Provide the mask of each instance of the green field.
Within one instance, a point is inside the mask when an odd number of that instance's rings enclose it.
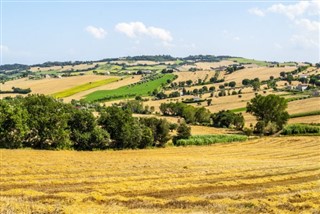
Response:
[[[293,114],[290,115],[290,118],[295,118],[309,116],[320,115],[320,110],[315,111],[305,112]]]
[[[114,82],[118,80],[118,78],[109,78],[107,79],[88,83],[71,88],[60,92],[55,93],[52,95],[56,98],[62,98],[70,96],[80,92],[84,91],[97,87],[108,84],[112,82]]]
[[[111,90],[104,90],[96,91],[86,96],[85,100],[89,101],[108,100],[127,97],[133,97],[139,95],[144,96],[155,90],[160,88],[162,84],[167,84],[167,80],[171,80],[175,78],[173,74],[166,74],[161,76],[161,78],[149,81],[149,82],[139,84],[131,86],[124,86],[117,89]]]
[[[246,107],[243,107],[239,108],[230,110],[231,112],[236,113],[244,112],[248,109]]]
[[[255,64],[261,66],[267,66],[270,64],[264,61],[262,61],[251,59],[242,58],[238,57],[239,58],[229,58],[228,60],[232,61],[236,61],[238,63],[242,63],[247,64],[247,63],[251,64]]]

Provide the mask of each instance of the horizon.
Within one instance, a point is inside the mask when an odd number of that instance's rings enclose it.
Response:
[[[289,61],[319,63],[319,39],[320,23],[318,19],[320,12],[320,1],[282,1],[278,2],[236,1],[207,1],[201,2],[183,1],[124,1],[119,2],[109,1],[80,2],[68,1],[61,2],[49,1],[42,2],[34,1],[8,1],[1,1],[1,65],[14,63],[31,65],[57,61],[61,62],[70,61],[95,61],[108,58],[119,58],[125,56],[156,55],[169,55],[177,57],[185,57],[191,55],[224,55],[267,61],[287,62]]]

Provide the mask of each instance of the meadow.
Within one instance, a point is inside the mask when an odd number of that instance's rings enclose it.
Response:
[[[166,74],[161,77],[161,78],[149,81],[144,83],[138,84],[131,86],[124,86],[117,89],[111,90],[102,90],[93,92],[86,96],[85,100],[90,101],[98,100],[100,99],[109,98],[113,99],[113,95],[114,96],[122,98],[138,96],[138,95],[145,96],[152,92],[156,89],[159,89],[162,84],[167,84],[167,80],[171,80],[175,77],[174,76],[173,74]]]
[[[56,98],[63,98],[68,97],[77,93],[88,90],[94,88],[111,83],[116,81],[120,78],[109,78],[107,79],[101,80],[99,81],[91,82],[76,86],[72,88],[70,88],[66,90],[55,93],[52,95]]]
[[[248,141],[197,147],[170,147],[162,149],[84,152],[68,151],[8,150],[0,150],[1,159],[0,194],[0,213],[156,213],[318,213],[320,206],[320,192],[319,179],[320,175],[319,156],[320,145],[317,137],[304,136],[306,137],[274,137],[253,139]]]

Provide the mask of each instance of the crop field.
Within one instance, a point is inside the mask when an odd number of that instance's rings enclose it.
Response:
[[[270,64],[265,61],[262,61],[253,59],[249,59],[238,57],[236,58],[228,58],[228,60],[233,61],[238,63],[242,63],[247,64],[247,63],[251,64],[255,64],[261,66],[267,66]]]
[[[73,95],[66,98],[64,98],[64,101],[68,102],[72,100],[72,99],[79,100],[83,98],[87,95],[94,92],[94,91],[103,90],[111,90],[116,89],[121,87],[139,82],[141,79],[141,75],[133,75],[135,76],[125,77],[120,79],[115,82],[111,82],[111,83],[94,88],[84,91],[78,93]]]
[[[113,76],[91,75],[84,75],[82,76],[65,77],[61,78],[49,78],[38,80],[31,80],[24,78],[16,80],[6,82],[3,86],[3,90],[11,90],[12,87],[17,87],[25,89],[27,88],[31,88],[32,92],[30,93],[39,94],[51,94],[71,88],[82,84],[108,79],[106,78],[113,78]]]
[[[166,84],[168,79],[172,80],[174,76],[171,74],[166,74],[161,77],[161,78],[154,80],[141,84],[135,85],[130,87],[128,86],[124,86],[117,89],[111,90],[106,90],[96,91],[88,95],[84,98],[88,101],[92,101],[101,99],[106,97],[117,96],[122,96],[122,98],[126,97],[131,97],[139,95],[147,95],[155,89],[158,89],[161,85],[162,84]]]
[[[226,82],[234,81],[238,84],[241,84],[242,80],[246,78],[249,79],[253,79],[257,77],[261,80],[259,81],[266,80],[267,80],[271,77],[269,76],[274,76],[275,78],[279,77],[281,72],[283,71],[287,72],[292,71],[296,69],[295,67],[275,67],[271,68],[267,67],[260,67],[256,68],[247,68],[236,71],[228,75],[226,75]]]
[[[93,82],[91,82],[76,86],[72,88],[62,91],[58,92],[54,94],[52,95],[57,98],[61,98],[68,97],[77,93],[101,86],[106,85],[113,82],[117,81],[120,78],[110,78],[106,79]]]
[[[320,145],[317,137],[279,137],[277,138],[261,138],[239,143],[217,144],[211,146],[171,147],[163,149],[83,152],[67,151],[7,150],[0,150],[1,157],[0,196],[0,213],[179,213],[317,213],[320,208],[320,172],[319,157]]]

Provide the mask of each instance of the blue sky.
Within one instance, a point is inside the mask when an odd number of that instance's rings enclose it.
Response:
[[[228,55],[266,60],[283,61],[300,61],[319,62],[320,1],[286,1],[282,2],[234,1],[206,1],[198,2],[176,1],[172,2],[168,1],[126,1],[118,2],[102,1],[98,2],[52,1],[17,1],[3,0],[1,18],[2,25],[1,36],[1,63],[19,63],[32,64],[53,61],[96,60],[110,57],[114,57],[155,54],[169,54],[175,56],[185,56],[197,54]]]

